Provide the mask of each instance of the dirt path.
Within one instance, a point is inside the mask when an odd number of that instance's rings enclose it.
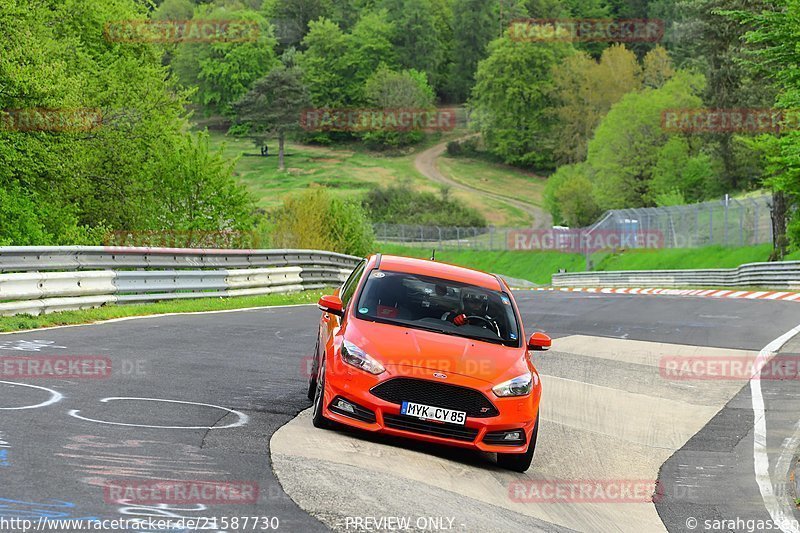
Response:
[[[433,181],[456,189],[468,191],[492,198],[520,209],[527,213],[532,219],[531,227],[540,228],[548,228],[552,226],[552,219],[546,211],[536,206],[506,196],[477,189],[456,181],[444,175],[438,168],[437,159],[446,151],[447,142],[436,145],[420,153],[415,159],[415,168],[423,175]],[[476,136],[480,134],[474,134],[455,140],[463,140]]]

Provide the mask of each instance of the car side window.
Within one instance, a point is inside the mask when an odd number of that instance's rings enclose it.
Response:
[[[353,271],[348,279],[344,283],[340,292],[340,296],[344,308],[346,308],[352,298],[365,267],[365,263],[363,260]]]

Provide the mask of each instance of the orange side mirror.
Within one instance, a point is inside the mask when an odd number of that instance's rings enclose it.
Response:
[[[528,342],[528,349],[536,351],[545,351],[549,349],[552,345],[552,341],[550,337],[546,334],[541,332],[536,332],[531,335]]]
[[[328,295],[326,296],[322,296],[318,302],[318,306],[321,310],[340,317],[344,317],[343,302],[338,296]]]

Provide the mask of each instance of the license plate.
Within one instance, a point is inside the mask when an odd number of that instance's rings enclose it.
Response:
[[[401,414],[422,419],[461,425],[464,425],[466,420],[466,412],[459,411],[409,402],[403,401],[401,409]]]

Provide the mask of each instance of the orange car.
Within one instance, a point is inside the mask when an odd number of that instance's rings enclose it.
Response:
[[[430,442],[496,452],[499,466],[522,472],[529,468],[536,445],[541,384],[527,350],[547,350],[552,343],[548,335],[534,332],[526,344],[519,312],[508,285],[498,276],[437,262],[377,254],[359,264],[339,290],[319,300],[322,315],[308,394],[313,401],[313,425],[323,428],[335,423]]]

